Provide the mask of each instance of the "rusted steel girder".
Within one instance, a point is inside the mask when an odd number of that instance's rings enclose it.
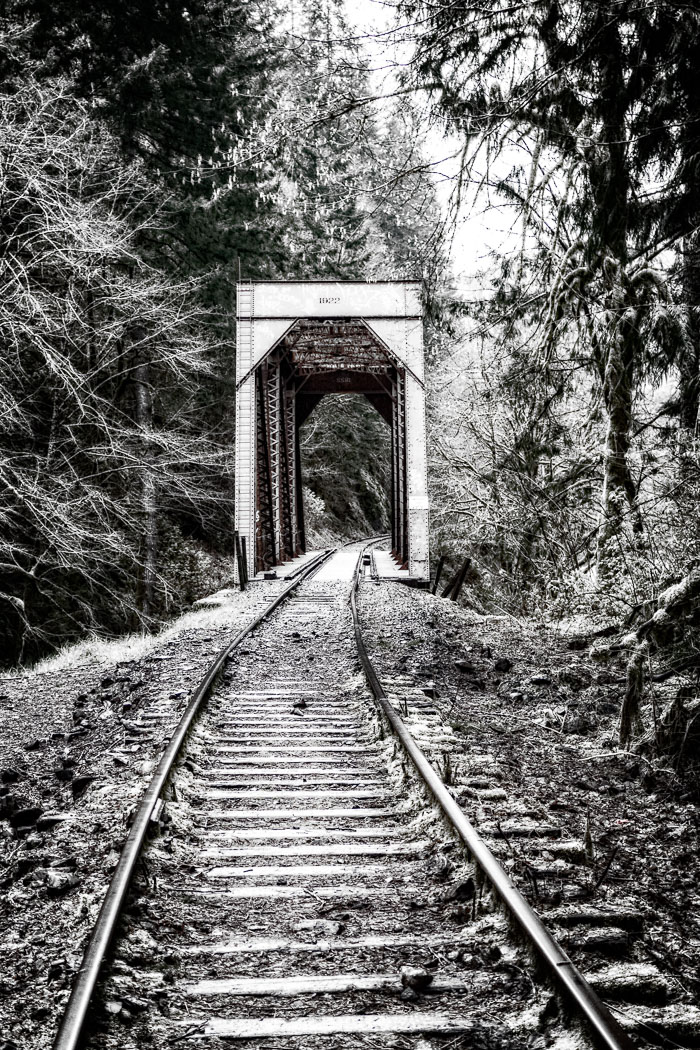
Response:
[[[256,376],[257,401],[256,570],[269,569],[296,556],[303,548],[300,541],[298,487],[296,424],[294,376],[282,355],[271,355],[260,367]]]
[[[269,416],[266,392],[269,367],[266,361],[261,368],[256,378],[256,542],[256,569],[266,569],[277,565],[273,511],[273,486],[271,462],[269,448]]]

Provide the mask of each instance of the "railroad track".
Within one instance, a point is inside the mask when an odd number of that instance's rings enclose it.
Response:
[[[53,1047],[59,1050],[241,1044],[266,1050],[297,1047],[500,1048],[560,1046],[585,1045],[621,1050],[633,1044],[541,923],[455,802],[449,787],[450,770],[427,760],[450,753],[454,738],[427,695],[398,679],[380,682],[363,646],[355,592],[373,572],[356,546],[316,559],[217,657],[184,714],[138,811]],[[545,830],[543,850],[553,847]]]

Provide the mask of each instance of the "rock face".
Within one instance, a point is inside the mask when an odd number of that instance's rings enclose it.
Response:
[[[37,831],[46,831],[52,829],[67,819],[67,814],[56,813],[54,814],[45,814],[39,817],[36,823]]]
[[[475,885],[473,878],[471,876],[464,880],[458,883],[445,892],[444,897],[445,901],[465,901],[472,900],[476,892]]]
[[[528,679],[528,684],[535,687],[543,687],[551,685],[552,681],[550,676],[546,671],[542,670],[537,672]]]

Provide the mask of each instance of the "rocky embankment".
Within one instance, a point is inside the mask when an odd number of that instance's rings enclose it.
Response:
[[[205,601],[159,636],[101,646],[96,657],[87,645],[32,671],[0,680],[0,925],[2,929],[0,975],[0,1048],[25,1050],[50,1047],[56,1025],[128,830],[129,821],[165,743],[189,697],[214,656],[237,629],[252,619],[280,585],[274,583],[246,592],[223,592],[209,604]]]

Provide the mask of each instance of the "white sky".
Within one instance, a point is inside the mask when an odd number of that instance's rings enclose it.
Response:
[[[451,257],[453,271],[459,291],[467,292],[475,286],[474,274],[485,266],[489,251],[514,240],[510,227],[513,213],[501,207],[485,209],[483,198],[477,210],[473,200],[467,197],[463,202],[454,232]],[[410,54],[409,45],[401,40],[401,35],[390,32],[394,22],[394,3],[390,0],[345,0],[346,16],[369,53],[374,70],[374,87],[377,93],[390,92],[395,85],[395,71],[406,63]],[[449,137],[434,126],[425,128],[424,151],[427,161],[435,164],[435,185],[442,210],[447,214],[459,167],[459,159],[462,143],[454,136]]]

